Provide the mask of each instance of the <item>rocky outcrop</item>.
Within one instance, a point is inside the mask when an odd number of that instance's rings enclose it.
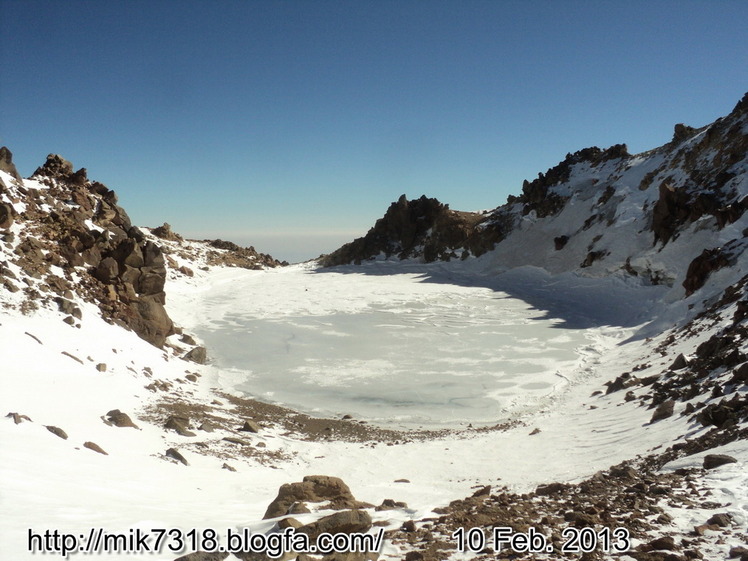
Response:
[[[148,342],[161,348],[168,336],[174,333],[174,326],[164,308],[166,271],[165,260],[160,247],[147,239],[140,230],[133,226],[125,210],[118,205],[116,194],[101,183],[89,181],[85,168],[74,171],[73,165],[59,155],[51,154],[35,172],[32,178],[46,186],[44,190],[25,188],[21,191],[26,210],[17,218],[31,225],[23,233],[24,238],[16,248],[17,264],[34,278],[47,277],[54,292],[61,296],[67,291],[78,291],[84,298],[97,304],[104,318],[127,326]],[[52,264],[69,271],[78,268],[86,275],[80,286],[50,274]],[[3,202],[0,206],[0,227],[13,220],[12,208]]]
[[[16,168],[12,160],[12,153],[7,147],[3,146],[4,147],[0,147],[0,170],[7,173],[17,180],[21,180],[21,177]]]
[[[583,149],[573,153],[567,153],[565,159],[545,173],[539,173],[537,178],[531,182],[526,180],[522,183],[522,196],[509,198],[509,204],[519,203],[523,205],[521,214],[526,215],[534,211],[539,218],[557,214],[566,202],[566,198],[550,190],[554,186],[568,181],[574,166],[583,162],[587,162],[593,167],[612,159],[625,159],[631,157],[625,144],[618,144],[604,150],[595,146]]]
[[[0,202],[0,230],[5,230],[9,229],[12,225],[14,221],[14,214],[13,207],[6,203]]]
[[[169,223],[164,223],[163,225],[152,229],[151,232],[159,238],[170,241],[181,241],[183,238],[178,234],[174,232],[171,227]]]
[[[315,503],[326,502],[328,508],[339,510],[346,509],[363,508],[370,505],[356,501],[349,488],[339,477],[313,475],[304,477],[302,482],[298,482],[282,485],[279,490],[278,495],[268,507],[263,518],[268,519],[288,514],[292,506],[298,503],[309,502]]]
[[[222,251],[212,251],[207,254],[207,260],[209,265],[236,267],[258,270],[268,267],[272,268],[280,266],[287,266],[289,262],[283,261],[279,261],[268,254],[257,252],[253,246],[246,247],[242,247],[232,242],[219,239],[213,240],[202,240],[213,248]]]
[[[716,121],[707,127],[697,129],[676,124],[673,141],[665,147],[676,153],[668,164],[670,169],[678,167],[685,173],[685,179],[680,179],[678,185],[673,175],[666,178],[659,186],[659,196],[652,213],[652,230],[655,235],[655,242],[666,243],[675,236],[680,228],[705,216],[713,216],[719,229],[736,222],[748,208],[748,197],[742,197],[735,186],[736,173],[733,166],[743,160],[748,152],[748,136],[744,131],[744,123],[748,105],[748,93],[729,115]]]
[[[501,236],[500,229],[488,225],[488,216],[483,214],[453,211],[436,199],[423,196],[414,200],[409,200],[403,194],[397,202],[392,203],[386,213],[364,237],[355,240],[321,259],[323,266],[332,266],[351,263],[357,264],[382,254],[387,257],[396,256],[401,259],[421,257],[425,262],[466,257],[470,254],[480,255],[491,249]]]
[[[720,248],[714,248],[712,249],[706,249],[696,258],[689,265],[683,285],[686,291],[686,296],[689,296],[704,285],[709,275],[713,272],[728,265],[729,261],[728,259]]]

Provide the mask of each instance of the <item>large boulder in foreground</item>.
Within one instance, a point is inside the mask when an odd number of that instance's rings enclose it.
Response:
[[[348,486],[338,477],[318,475],[305,476],[302,482],[296,482],[282,485],[279,490],[278,495],[268,507],[263,518],[267,519],[285,515],[295,503],[304,502],[329,502],[328,508],[339,510],[345,509],[364,508],[371,505],[357,501],[352,494]]]

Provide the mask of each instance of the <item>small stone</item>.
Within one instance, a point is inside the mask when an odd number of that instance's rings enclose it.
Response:
[[[84,447],[104,455],[108,455],[108,453],[103,450],[100,446],[95,443],[88,441],[83,444]]]
[[[107,368],[107,365],[104,363],[98,363],[96,366],[97,371],[100,372],[106,372]]]
[[[64,430],[63,430],[58,427],[49,425],[50,426],[45,426],[50,432],[63,439],[66,440],[68,439],[68,435],[66,434]]]
[[[176,460],[185,465],[188,466],[189,464],[182,454],[175,448],[171,448],[166,451],[165,455]]]
[[[237,471],[236,468],[233,467],[226,463],[224,463],[221,468],[232,472],[236,472]]]
[[[109,423],[117,427],[123,428],[128,427],[134,428],[138,428],[137,426],[126,413],[124,413],[117,409],[108,412],[106,416]]]
[[[245,420],[244,425],[238,429],[239,431],[255,433],[259,433],[261,429],[260,425],[254,421],[250,420]]]
[[[654,423],[658,421],[669,417],[673,415],[674,410],[675,402],[674,400],[667,400],[659,405],[655,410],[651,419],[649,423]]]
[[[183,360],[191,361],[200,364],[205,364],[207,360],[207,351],[205,347],[195,347],[183,356]]]

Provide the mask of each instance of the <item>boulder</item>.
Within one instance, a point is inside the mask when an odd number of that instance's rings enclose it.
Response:
[[[680,370],[688,366],[688,361],[681,352],[676,358],[669,368],[670,371],[675,371]]]
[[[315,475],[304,477],[303,481],[282,485],[279,490],[278,495],[268,507],[263,519],[273,518],[287,514],[291,506],[298,502],[322,502],[329,501],[331,508],[339,510],[349,508],[356,508],[361,504],[356,501],[347,485],[338,477]]]
[[[130,314],[127,319],[127,324],[143,339],[160,348],[164,345],[166,338],[174,333],[174,326],[162,304],[150,298],[140,298],[129,306]]]
[[[712,469],[731,463],[735,463],[738,461],[733,457],[728,455],[718,454],[709,454],[704,457],[703,464],[703,468],[708,470]]]
[[[73,173],[73,165],[59,155],[55,154],[49,154],[47,157],[46,162],[33,173],[31,177],[44,176],[59,179],[68,180]]]
[[[183,360],[191,361],[200,364],[205,364],[207,360],[207,351],[205,347],[199,346],[192,349],[183,356]]]
[[[95,270],[94,275],[97,279],[106,284],[112,284],[118,278],[119,272],[119,266],[116,260],[110,256],[101,260]]]

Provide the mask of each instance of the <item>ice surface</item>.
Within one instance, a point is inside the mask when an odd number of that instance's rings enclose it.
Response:
[[[509,419],[519,409],[541,402],[578,375],[581,349],[590,344],[592,329],[572,328],[575,322],[552,317],[521,300],[490,288],[443,282],[414,273],[379,276],[336,272],[322,273],[294,269],[260,275],[235,272],[233,280],[215,286],[200,302],[205,318],[193,328],[211,350],[214,366],[233,372],[236,388],[260,399],[274,401],[308,413],[338,416],[346,414],[378,423],[395,423],[405,426],[449,426],[458,423],[494,423]],[[389,298],[376,298],[383,284]],[[324,308],[317,305],[324,300],[333,305]]]

